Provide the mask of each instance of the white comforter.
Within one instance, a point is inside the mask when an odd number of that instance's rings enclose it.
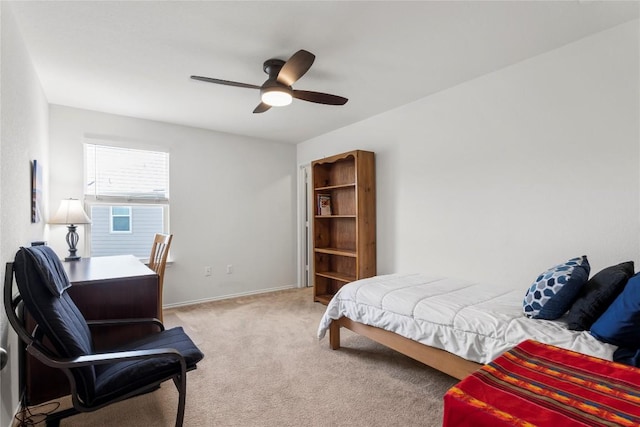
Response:
[[[526,290],[515,290],[474,283],[457,279],[424,276],[419,274],[392,274],[355,281],[342,287],[330,302],[319,325],[318,338],[323,338],[332,320],[344,316],[355,321],[387,330],[427,345],[445,350],[469,360],[485,364],[524,340],[530,339],[610,360],[616,347],[599,341],[586,331],[578,332],[568,330],[563,319],[554,321],[530,319],[523,315],[522,302]]]

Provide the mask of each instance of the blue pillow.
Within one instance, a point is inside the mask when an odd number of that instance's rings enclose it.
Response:
[[[640,348],[640,273],[630,278],[623,290],[616,298],[609,307],[595,322],[591,327],[591,334],[601,341],[623,347],[632,349],[636,349]]]
[[[564,263],[555,266],[540,274],[527,291],[523,303],[523,309],[526,316],[538,319],[554,320],[565,314],[577,298],[581,289],[588,280],[590,266],[586,256],[571,259]]]

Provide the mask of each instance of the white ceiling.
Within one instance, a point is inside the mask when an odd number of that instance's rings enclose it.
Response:
[[[13,2],[9,5],[17,21],[49,102],[63,105],[204,128],[295,144],[394,108],[638,17],[639,3],[584,0],[579,1],[482,2],[474,1],[445,2],[285,1],[230,2],[204,1]],[[224,86],[190,80],[192,74],[260,85],[266,78],[261,66],[267,58],[286,59],[301,48],[316,54],[316,61],[308,73],[295,83],[293,88],[331,93],[349,98],[346,106],[326,106],[296,100],[288,107],[274,108],[262,114],[251,114],[260,99],[258,90]]]

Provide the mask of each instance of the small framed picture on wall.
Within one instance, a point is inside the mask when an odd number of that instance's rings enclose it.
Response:
[[[37,160],[33,160],[32,164],[31,177],[31,188],[32,192],[31,209],[31,222],[36,223],[40,222],[42,215],[42,188],[43,184],[42,179],[42,169],[41,164]]]

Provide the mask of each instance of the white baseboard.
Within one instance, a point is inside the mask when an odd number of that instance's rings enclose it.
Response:
[[[288,286],[277,287],[245,292],[214,297],[188,301],[184,302],[169,304],[164,304],[162,309],[167,309],[186,306],[208,302],[217,301],[239,297],[246,296],[255,295],[283,290],[299,288],[297,285],[286,285]]]

